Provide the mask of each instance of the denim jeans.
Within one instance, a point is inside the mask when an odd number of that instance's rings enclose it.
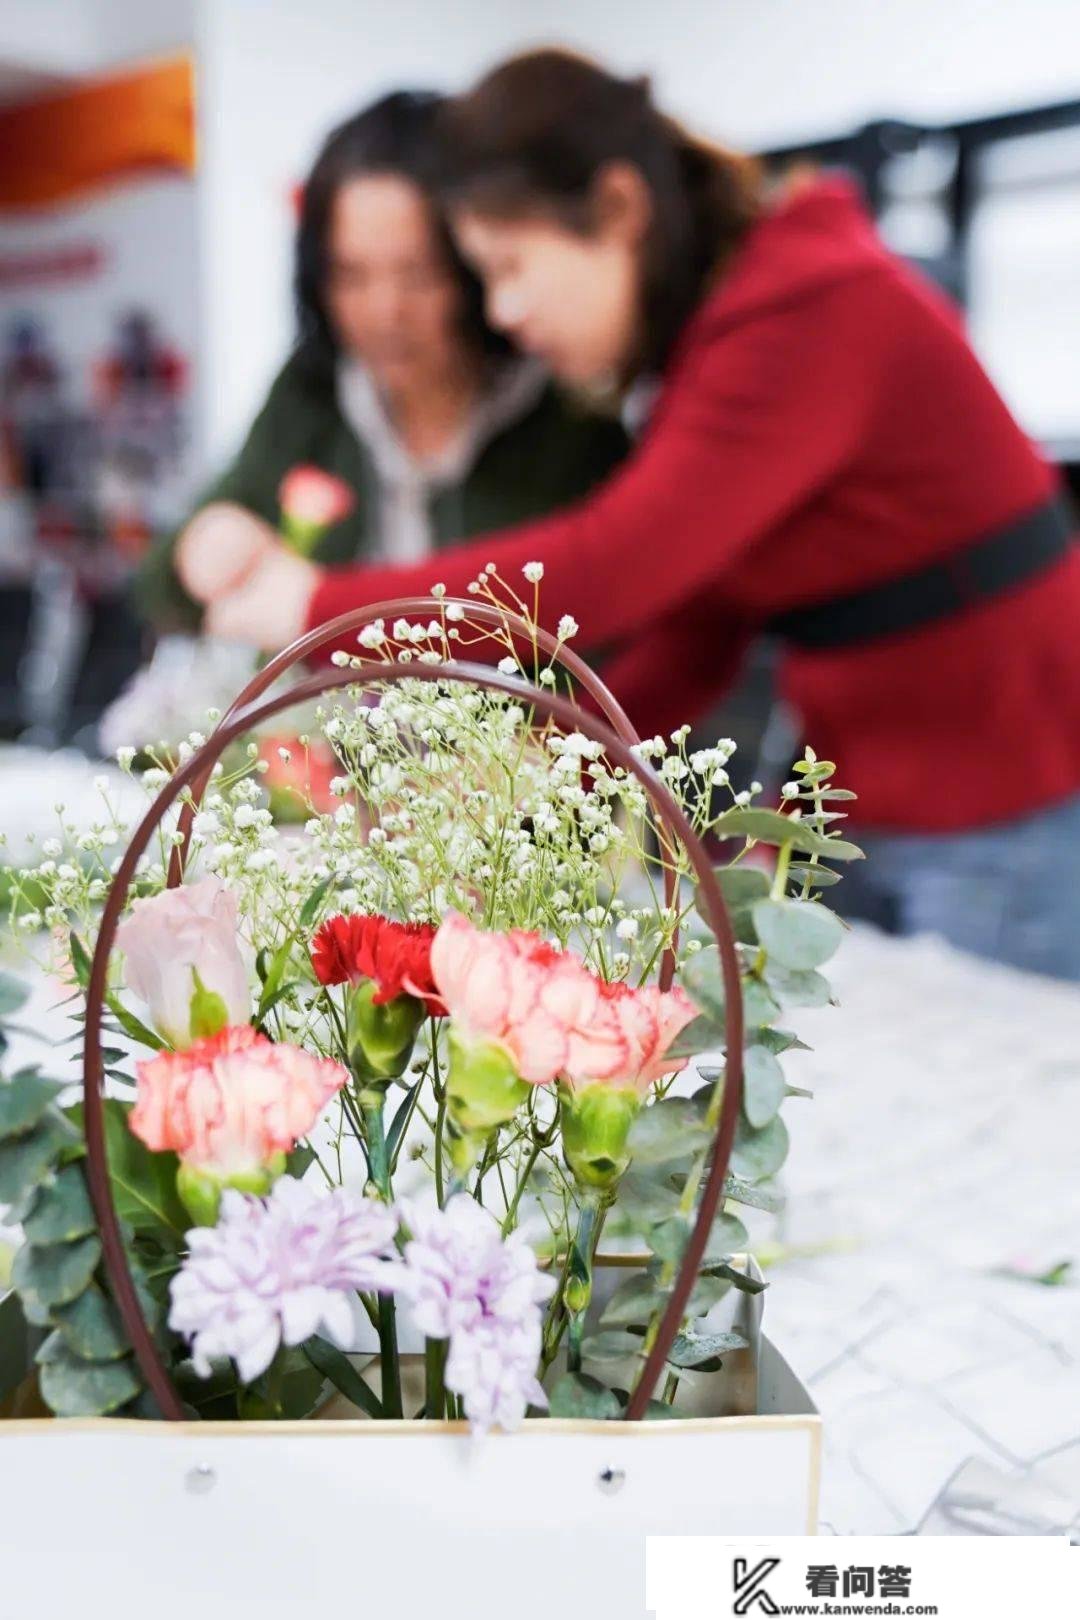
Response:
[[[895,934],[935,933],[959,949],[1025,970],[1070,980],[1080,980],[1080,795],[1031,816],[962,834],[921,835],[844,832],[866,851],[866,861],[844,866],[842,883],[823,892],[822,899],[844,917],[868,921]]]

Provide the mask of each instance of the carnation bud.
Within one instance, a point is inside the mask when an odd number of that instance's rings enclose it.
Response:
[[[223,1176],[187,1163],[182,1163],[177,1171],[176,1186],[178,1195],[196,1225],[213,1226],[217,1224],[222,1191],[227,1188],[262,1197],[269,1193],[274,1183],[286,1168],[286,1155],[277,1151],[265,1164],[254,1169]]]
[[[628,1137],[631,1125],[641,1105],[641,1094],[635,1089],[595,1083],[576,1089],[564,1084],[559,1087],[561,1106],[561,1133],[565,1159],[580,1187],[608,1191],[614,1188],[629,1165]]]
[[[456,1172],[462,1177],[477,1160],[487,1138],[503,1124],[511,1120],[530,1092],[528,1084],[520,1078],[510,1057],[502,1047],[488,1041],[465,1045],[452,1025],[449,1035],[449,1071],[447,1083],[448,1112],[456,1134],[451,1153]]]
[[[347,1008],[347,1037],[350,1067],[359,1081],[378,1089],[404,1073],[409,1064],[418,1031],[425,1015],[423,1003],[412,995],[402,994],[377,1005],[374,1000],[378,987],[372,980],[365,980],[350,990]]]

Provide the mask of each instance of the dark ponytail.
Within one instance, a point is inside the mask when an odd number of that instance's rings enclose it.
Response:
[[[517,56],[491,72],[469,93],[447,103],[441,114],[443,187],[449,204],[499,219],[541,214],[576,232],[587,235],[593,228],[594,183],[605,166],[616,161],[634,165],[649,187],[654,212],[642,263],[643,343],[629,371],[661,370],[681,329],[761,208],[763,183],[756,161],[699,140],[655,107],[648,79],[622,79],[570,52],[548,49]]]

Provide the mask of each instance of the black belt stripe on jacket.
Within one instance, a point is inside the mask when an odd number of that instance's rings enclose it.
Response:
[[[771,620],[766,628],[790,643],[806,650],[840,648],[915,629],[952,617],[1046,571],[1065,555],[1077,538],[1076,518],[1065,495],[1058,494],[1004,527],[969,544],[944,559],[897,578],[814,605],[793,609]]]

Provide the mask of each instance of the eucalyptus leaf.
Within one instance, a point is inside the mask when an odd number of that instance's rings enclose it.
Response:
[[[680,1216],[674,1216],[652,1227],[645,1236],[651,1250],[659,1259],[677,1264],[682,1258],[690,1233],[690,1227],[687,1221]]]
[[[29,988],[25,983],[4,971],[0,970],[0,1020],[7,1020],[24,1006],[30,996]]]
[[[834,955],[843,939],[843,926],[837,916],[818,902],[783,899],[762,899],[754,905],[753,912],[758,938],[771,960],[791,969],[805,970],[819,967]]]
[[[0,1143],[0,1205],[14,1204],[45,1178],[66,1149],[79,1143],[78,1132],[55,1110],[50,1110],[30,1132]]]
[[[701,1014],[683,1029],[667,1049],[665,1055],[671,1059],[694,1057],[701,1054],[723,1049],[725,1040],[724,1024],[707,1014]]]
[[[789,867],[789,880],[793,883],[805,883],[810,887],[825,887],[834,886],[842,881],[843,874],[834,871],[829,867],[806,860],[791,860]]]
[[[769,1213],[778,1213],[784,1208],[785,1202],[783,1195],[771,1189],[755,1186],[741,1177],[729,1174],[725,1179],[723,1190],[724,1197],[749,1207],[760,1209]]]
[[[831,987],[826,979],[819,973],[813,970],[794,970],[769,961],[765,968],[765,978],[771,990],[783,1005],[789,1007],[818,1007],[828,1005],[832,999]]]
[[[619,1418],[623,1409],[614,1392],[595,1379],[580,1373],[565,1373],[556,1383],[550,1392],[549,1415],[553,1418],[580,1420],[607,1420]]]
[[[712,1363],[726,1353],[747,1348],[747,1340],[735,1332],[708,1333],[699,1335],[688,1332],[677,1336],[668,1355],[669,1364],[678,1369],[693,1369],[710,1370],[705,1365]]]
[[[839,839],[827,838],[807,823],[788,814],[757,807],[735,807],[718,817],[711,832],[720,840],[736,837],[752,840],[777,847],[787,844],[804,854],[816,854],[820,857],[840,861],[863,859],[863,852],[855,845]]]
[[[291,1178],[301,1180],[315,1158],[315,1151],[307,1141],[301,1141],[286,1155],[286,1172]]]
[[[685,1313],[688,1318],[698,1318],[706,1315],[731,1289],[731,1280],[714,1273],[699,1275],[688,1300]]]
[[[645,1271],[635,1275],[620,1285],[605,1307],[600,1318],[601,1325],[606,1327],[645,1324],[664,1303],[664,1296],[660,1290],[654,1277]]]
[[[582,1353],[587,1360],[600,1362],[619,1361],[640,1355],[643,1348],[643,1338],[620,1328],[612,1328],[593,1333],[585,1337],[582,1344]]]
[[[32,1209],[23,1222],[23,1232],[28,1243],[37,1244],[67,1243],[96,1231],[97,1223],[82,1170],[78,1165],[69,1165],[61,1171],[54,1182],[40,1189]]]
[[[22,1135],[37,1125],[64,1087],[60,1083],[44,1078],[35,1066],[22,1069],[8,1080],[0,1082],[0,1141]]]
[[[717,1044],[724,1045],[722,1032],[726,1000],[717,946],[711,946],[695,954],[682,969],[683,986],[696,1004],[720,1026],[721,1034]],[[748,1030],[772,1023],[779,1014],[779,1007],[768,991],[757,978],[744,977],[741,985],[744,1008],[744,1020]]]
[[[725,1279],[739,1291],[753,1296],[766,1290],[768,1284],[735,1267],[722,1263],[709,1267],[709,1274],[715,1277]]]
[[[73,1417],[105,1415],[115,1411],[140,1393],[141,1386],[131,1359],[94,1363],[81,1360],[64,1348],[41,1369],[39,1381],[42,1397],[53,1412],[59,1417]]]
[[[69,1243],[42,1245],[24,1244],[17,1252],[12,1270],[12,1282],[17,1289],[32,1294],[52,1308],[75,1299],[88,1285],[101,1258],[101,1246],[98,1237],[94,1235]]]
[[[752,1031],[752,1044],[762,1046],[775,1055],[780,1055],[789,1050],[812,1050],[809,1046],[790,1031],[774,1028],[759,1028]]]
[[[672,1185],[667,1173],[648,1175],[644,1169],[639,1170],[631,1169],[622,1179],[619,1186],[616,1208],[635,1229],[646,1229],[675,1213],[680,1199],[680,1190]]]
[[[53,1316],[57,1324],[58,1336],[73,1355],[87,1361],[106,1361],[119,1358],[131,1350],[114,1307],[97,1284],[93,1284],[70,1303],[54,1309]]]
[[[719,1259],[726,1259],[734,1254],[743,1252],[749,1245],[749,1236],[744,1223],[735,1216],[726,1211],[716,1216],[707,1241],[703,1264]]]
[[[732,1174],[752,1183],[772,1177],[785,1161],[789,1147],[789,1135],[782,1118],[778,1114],[761,1129],[752,1128],[742,1117],[738,1123],[730,1164]]]
[[[744,1053],[744,1083],[742,1101],[743,1111],[750,1125],[757,1128],[765,1126],[777,1114],[786,1094],[786,1084],[782,1068],[776,1057],[762,1045],[752,1045]]]
[[[660,1163],[688,1156],[701,1150],[710,1136],[701,1112],[689,1099],[668,1097],[642,1108],[635,1117],[629,1132],[628,1149],[632,1159],[639,1164]]]

